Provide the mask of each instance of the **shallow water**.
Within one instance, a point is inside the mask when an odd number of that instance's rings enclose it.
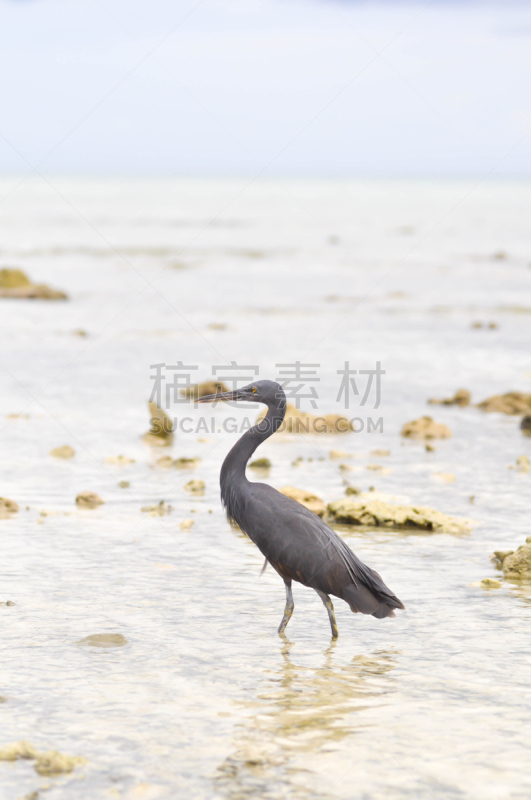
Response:
[[[12,800],[46,786],[46,798],[333,798],[383,800],[391,798],[528,798],[531,792],[528,758],[531,588],[509,583],[490,593],[473,584],[497,573],[488,557],[493,550],[519,546],[529,534],[529,476],[507,468],[531,448],[518,429],[518,419],[466,408],[426,406],[426,398],[448,396],[461,386],[471,389],[474,401],[513,389],[531,391],[530,183],[400,182],[91,181],[50,178],[48,183],[12,178],[1,183],[0,265],[20,266],[34,279],[68,291],[69,303],[1,300],[0,494],[19,502],[20,513],[0,522],[1,596],[2,640],[1,745],[20,739],[88,759],[70,775],[42,779],[27,761],[0,764],[1,797]],[[353,549],[380,572],[407,607],[391,621],[353,615],[339,600],[336,605],[340,639],[331,645],[326,613],[315,593],[295,585],[295,612],[283,640],[276,635],[284,604],[283,585],[271,568],[258,580],[263,559],[252,543],[228,527],[218,501],[218,474],[224,455],[238,437],[221,429],[225,418],[245,419],[245,410],[206,410],[215,432],[178,432],[172,448],[151,450],[140,439],[148,426],[147,399],[151,393],[150,364],[181,361],[197,366],[199,379],[210,378],[213,364],[260,365],[260,377],[276,378],[278,362],[319,362],[319,411],[337,412],[338,371],[345,364],[370,370],[378,359],[385,370],[380,409],[354,407],[355,416],[383,418],[383,432],[275,437],[258,451],[274,463],[266,481],[314,490],[328,502],[343,495],[345,477],[356,486],[477,520],[473,533],[463,536],[339,529]],[[422,444],[400,440],[401,424],[429,412],[455,433],[428,454]],[[165,453],[202,458],[196,470],[161,469],[154,462]],[[80,645],[79,640],[96,633],[122,633],[128,644],[111,648]],[[82,489],[98,492],[106,503],[95,510],[77,510],[73,499]],[[332,447],[355,453],[348,474],[327,456]],[[152,518],[139,509],[163,499],[174,507],[170,515]],[[182,488],[193,477],[206,481],[205,497],[191,498]],[[67,462],[48,456],[50,448],[69,443],[77,455]],[[179,404],[176,414],[198,420],[201,409]],[[136,460],[123,468],[104,461],[120,453]],[[474,320],[498,323],[498,329],[471,329]],[[455,473],[456,482],[444,485],[433,474]],[[367,470],[374,462],[390,468],[390,475]],[[375,448],[391,450],[389,458],[370,455]],[[192,517],[195,526],[183,531],[179,523]]]

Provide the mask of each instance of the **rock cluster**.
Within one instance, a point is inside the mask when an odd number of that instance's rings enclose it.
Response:
[[[26,741],[19,741],[0,748],[0,761],[15,761],[19,759],[33,760],[35,762],[34,767],[37,773],[44,776],[52,776],[71,772],[76,767],[86,762],[82,757],[71,757],[53,750],[45,752],[40,752],[32,745]]]
[[[511,580],[531,580],[531,536],[528,536],[525,544],[520,546],[516,551],[509,550],[505,551],[495,551],[493,555],[493,559],[498,567],[502,569],[505,578]]]

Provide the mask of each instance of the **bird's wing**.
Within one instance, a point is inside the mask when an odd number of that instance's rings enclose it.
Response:
[[[341,538],[320,518],[314,513],[296,501],[284,495],[266,484],[262,484],[275,493],[274,504],[275,511],[294,532],[298,530],[306,536],[311,536],[324,551],[328,551],[330,557],[336,554],[346,568],[355,587],[360,584],[378,593],[387,602],[394,607],[403,608],[402,603],[385,584],[379,574],[361,561]]]

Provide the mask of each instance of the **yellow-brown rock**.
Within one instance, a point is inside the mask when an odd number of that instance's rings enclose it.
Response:
[[[41,775],[50,776],[66,773],[70,773],[75,767],[85,763],[85,759],[78,757],[71,757],[53,750],[45,752],[40,752],[32,745],[26,741],[19,741],[0,748],[0,761],[15,761],[19,759],[26,759],[35,761],[34,767],[37,773]]]
[[[427,507],[396,505],[379,500],[353,500],[349,496],[328,504],[327,512],[331,521],[344,524],[403,529],[412,528],[422,529],[426,531],[457,534],[469,532],[473,524],[470,520],[450,516]]]
[[[67,299],[67,295],[61,291],[53,289],[43,284],[41,285],[33,284],[24,272],[17,268],[2,268],[0,271],[0,298],[29,299],[62,300]]]
[[[495,551],[494,558],[497,564],[502,569],[505,578],[511,580],[531,580],[531,536],[527,537],[526,544],[520,546],[516,551]]]
[[[188,492],[192,494],[201,495],[205,492],[205,484],[203,480],[194,479],[185,484],[184,489]]]
[[[11,516],[19,511],[19,507],[16,502],[7,498],[0,497],[0,519],[6,519],[11,517]]]
[[[80,645],[106,648],[123,646],[128,644],[128,640],[123,634],[117,633],[104,633],[100,634],[92,634],[78,641]]]
[[[471,401],[471,393],[466,389],[458,389],[452,397],[443,399],[432,398],[428,400],[428,404],[448,405],[446,406],[455,405],[463,407],[468,406]]]
[[[441,439],[451,438],[452,433],[448,426],[442,423],[438,423],[428,416],[424,416],[420,418],[404,424],[401,433],[402,436],[409,438],[422,440]]]
[[[284,495],[300,503],[321,518],[325,515],[326,506],[324,502],[321,498],[309,491],[290,486],[286,486],[278,490]]]
[[[76,505],[82,508],[90,508],[92,509],[104,504],[105,501],[100,498],[95,492],[87,491],[83,491],[78,494],[75,499]]]
[[[494,395],[479,403],[477,407],[486,412],[496,412],[511,415],[525,414],[531,412],[531,393],[515,392],[509,392],[502,395]]]
[[[148,405],[150,416],[150,422],[151,426],[149,431],[143,436],[143,440],[151,446],[169,446],[173,441],[174,436],[173,431],[173,422],[163,409],[159,408],[155,402],[149,401]]]
[[[162,499],[158,504],[147,506],[141,507],[141,512],[148,513],[152,516],[162,516],[171,513],[173,509],[170,505],[165,503]]]
[[[75,450],[69,445],[65,445],[52,449],[49,454],[55,458],[68,459],[75,457]]]

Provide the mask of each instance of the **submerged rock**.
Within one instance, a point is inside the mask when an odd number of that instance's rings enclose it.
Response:
[[[179,457],[181,458],[174,459],[172,463],[172,467],[176,468],[187,469],[191,469],[196,467],[200,463],[200,459],[196,457]]]
[[[202,480],[194,479],[185,484],[184,488],[187,492],[198,495],[204,493],[205,489],[205,482]]]
[[[76,642],[80,645],[106,648],[123,646],[129,643],[124,635],[117,633],[103,633],[101,634],[92,634]]]
[[[531,436],[531,414],[529,415],[525,415],[522,419],[520,424],[520,428],[525,435]]]
[[[195,523],[195,521],[191,519],[186,519],[181,521],[180,526],[181,530],[188,530],[192,528]]]
[[[502,569],[505,578],[511,580],[531,580],[531,536],[528,536],[525,544],[520,546],[516,551],[494,551],[493,558],[497,566]]]
[[[4,268],[0,270],[0,298],[28,299],[63,300],[67,299],[67,295],[61,291],[53,289],[43,284],[41,285],[33,284],[24,272],[17,268]]]
[[[248,467],[255,469],[270,469],[272,465],[270,459],[264,457],[255,459],[255,460],[249,463]]]
[[[89,491],[84,491],[79,493],[76,497],[75,502],[79,507],[88,508],[95,508],[100,505],[104,504],[105,501],[100,498],[96,493]]]
[[[67,459],[73,458],[76,454],[74,449],[69,445],[65,445],[52,449],[49,454],[50,455],[56,458]]]
[[[511,415],[525,414],[531,412],[531,393],[513,392],[509,392],[502,395],[494,395],[477,404],[477,407],[486,412],[496,412]]]
[[[388,475],[392,473],[391,469],[382,465],[376,464],[368,464],[366,468],[368,471],[377,472],[380,476],[384,476]]]
[[[75,767],[84,764],[86,760],[81,757],[72,757],[52,750],[37,755],[35,766],[35,770],[39,775],[48,776],[52,776],[72,772]]]
[[[392,528],[415,528],[427,531],[457,534],[469,532],[473,525],[472,521],[462,518],[456,518],[423,506],[413,506],[395,505],[379,500],[353,500],[347,497],[329,504],[327,510],[330,520],[334,522],[345,524]]]
[[[195,468],[199,464],[201,459],[194,457],[181,457],[176,459],[172,459],[171,456],[164,456],[156,460],[156,465],[163,468],[170,468],[191,469]]]
[[[425,440],[428,439],[443,439],[452,437],[452,431],[445,424],[435,422],[430,416],[424,416],[416,420],[404,424],[401,433],[402,436],[409,438]]]
[[[452,473],[439,472],[433,474],[433,478],[443,483],[447,483],[447,484],[455,482],[456,476]]]
[[[156,465],[163,468],[171,468],[173,465],[173,461],[172,457],[168,455],[169,456],[163,456],[155,461]]]
[[[27,741],[19,741],[4,746],[0,748],[0,761],[15,761],[19,759],[35,759],[37,756],[37,749]]]
[[[119,455],[117,456],[111,456],[104,459],[104,463],[109,464],[120,466],[126,466],[135,463],[135,459],[130,458],[123,455]]]
[[[324,516],[326,508],[324,501],[316,495],[306,490],[298,489],[291,486],[286,486],[278,490],[284,495],[298,502],[320,517]]]
[[[466,389],[458,389],[455,393],[453,397],[442,399],[433,398],[428,400],[428,404],[449,405],[457,405],[463,407],[468,406],[471,401],[471,393]]]
[[[155,505],[145,506],[141,508],[141,511],[145,513],[149,513],[153,516],[162,516],[171,513],[173,509],[170,504],[165,504],[162,499],[158,504]]]
[[[7,498],[0,497],[0,519],[5,519],[10,517],[19,511],[19,507],[16,502]]]
[[[156,403],[150,401],[148,404],[150,415],[150,420],[151,426],[149,431],[143,436],[143,440],[148,444],[152,446],[165,446],[170,445],[173,441],[173,423],[165,411],[158,407]]]
[[[497,589],[502,587],[502,583],[496,579],[490,578],[485,578],[480,581],[480,586],[485,589]]]
[[[85,763],[85,759],[81,757],[74,757],[63,754],[53,750],[41,753],[32,745],[26,741],[19,741],[0,748],[0,761],[15,761],[19,759],[26,759],[35,761],[34,767],[37,773],[41,775],[51,776],[66,773],[70,773],[75,767]]]
[[[207,381],[202,383],[192,385],[181,389],[180,392],[181,396],[185,397],[192,400],[196,400],[202,397],[213,394],[230,391],[229,389],[222,381]]]
[[[354,454],[349,453],[349,452],[336,449],[329,450],[329,458],[332,460],[346,459],[353,458]]]
[[[531,467],[530,458],[526,455],[522,455],[517,458],[516,463],[517,469],[522,472],[526,473],[530,471]]]

